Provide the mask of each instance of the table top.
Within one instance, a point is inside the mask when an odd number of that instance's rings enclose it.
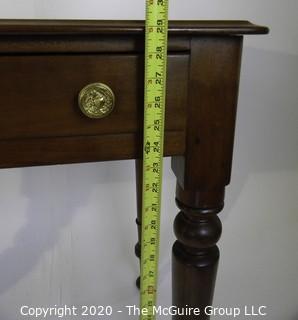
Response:
[[[142,145],[144,62],[144,21],[78,20],[0,20],[0,69],[1,73],[0,144],[1,155],[0,167],[9,167],[140,158],[142,154]],[[267,28],[254,25],[246,21],[169,21],[167,100],[164,155],[182,159],[176,166],[175,172],[183,172],[178,167],[183,164],[183,158],[190,154],[196,154],[189,160],[194,162],[188,168],[199,167],[195,172],[200,176],[199,182],[206,185],[206,173],[221,164],[212,174],[212,179],[208,178],[208,185],[213,185],[215,180],[225,184],[229,179],[233,139],[242,45],[242,34],[260,34],[268,32]],[[78,95],[87,85],[99,82],[105,84],[113,91],[116,98],[114,111],[107,117],[95,120],[88,118],[79,110]],[[196,179],[192,169],[187,180]]]
[[[0,35],[11,34],[96,34],[139,34],[144,32],[145,20],[25,20],[7,20],[0,20]],[[174,21],[169,21],[169,34],[191,34],[195,35],[222,34],[265,34],[270,31],[267,27],[255,25],[247,21],[233,20],[235,21],[221,20],[203,20],[199,21],[187,20],[176,20]]]

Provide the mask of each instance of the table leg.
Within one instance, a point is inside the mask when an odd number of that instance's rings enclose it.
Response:
[[[177,183],[176,198],[177,207],[181,210],[175,218],[174,229],[177,240],[173,246],[172,267],[173,289],[173,305],[186,312],[188,307],[199,308],[200,315],[191,314],[183,317],[179,315],[173,317],[173,319],[196,319],[205,320],[209,319],[204,310],[206,306],[212,305],[213,295],[219,258],[219,250],[215,243],[220,239],[221,231],[221,223],[217,215],[223,207],[223,200],[224,190],[205,192],[187,190],[183,190]]]
[[[191,42],[189,78],[189,94],[186,115],[186,130],[185,151],[184,155],[172,157],[172,168],[177,178],[176,201],[180,211],[174,222],[174,228],[177,239],[173,247],[173,262],[172,266],[173,280],[173,304],[186,310],[186,306],[200,309],[200,315],[176,315],[173,319],[206,320],[210,318],[204,311],[206,306],[211,305],[215,283],[217,267],[219,259],[219,251],[216,244],[221,234],[221,223],[217,215],[223,208],[225,187],[230,181],[237,102],[242,44],[242,37],[228,37],[205,37],[204,40],[194,37]]]

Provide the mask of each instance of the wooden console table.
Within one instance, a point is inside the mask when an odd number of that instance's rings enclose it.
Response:
[[[81,162],[132,159],[141,159],[142,153],[144,41],[144,21],[76,21],[0,20],[0,89],[1,93],[0,112],[0,168]],[[243,34],[264,34],[268,32],[267,28],[254,25],[245,21],[171,21],[169,25],[167,105],[166,109],[165,156],[172,156],[172,168],[177,178],[176,201],[180,211],[175,220],[174,227],[177,240],[173,247],[173,304],[182,307],[186,305],[201,308],[212,303],[219,253],[216,244],[221,234],[221,223],[217,215],[223,208],[225,186],[229,184],[232,160],[233,143]],[[107,85],[114,92],[115,106],[107,116],[97,119],[90,118],[79,109],[78,94],[87,84],[99,82]],[[94,90],[87,98],[90,108],[99,103],[101,107],[110,100],[105,91]],[[136,160],[138,203],[138,216],[140,217],[141,160]],[[186,319],[209,319],[207,315],[176,317]],[[140,251],[137,244],[136,253]]]

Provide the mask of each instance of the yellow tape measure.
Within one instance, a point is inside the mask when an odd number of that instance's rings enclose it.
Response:
[[[146,18],[145,41],[145,74],[144,129],[143,167],[142,220],[141,259],[141,283],[140,294],[141,320],[151,320],[155,318],[154,313],[154,308],[156,301],[158,270],[159,240],[161,198],[164,128],[165,106],[166,80],[167,50],[168,18],[168,0],[146,0]]]

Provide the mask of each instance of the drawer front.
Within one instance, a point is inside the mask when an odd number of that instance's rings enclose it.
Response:
[[[0,140],[38,138],[90,136],[133,133],[141,131],[143,114],[143,67],[143,56],[135,54],[102,54],[64,55],[28,55],[0,56],[0,70],[1,74],[0,87],[1,97],[0,104]],[[188,54],[171,54],[168,59],[168,76],[166,122],[166,131],[184,131],[184,110],[187,100]],[[101,119],[91,119],[86,117],[78,107],[78,94],[83,87],[94,82],[101,82],[107,85],[113,90],[115,97],[115,107],[111,114]]]

